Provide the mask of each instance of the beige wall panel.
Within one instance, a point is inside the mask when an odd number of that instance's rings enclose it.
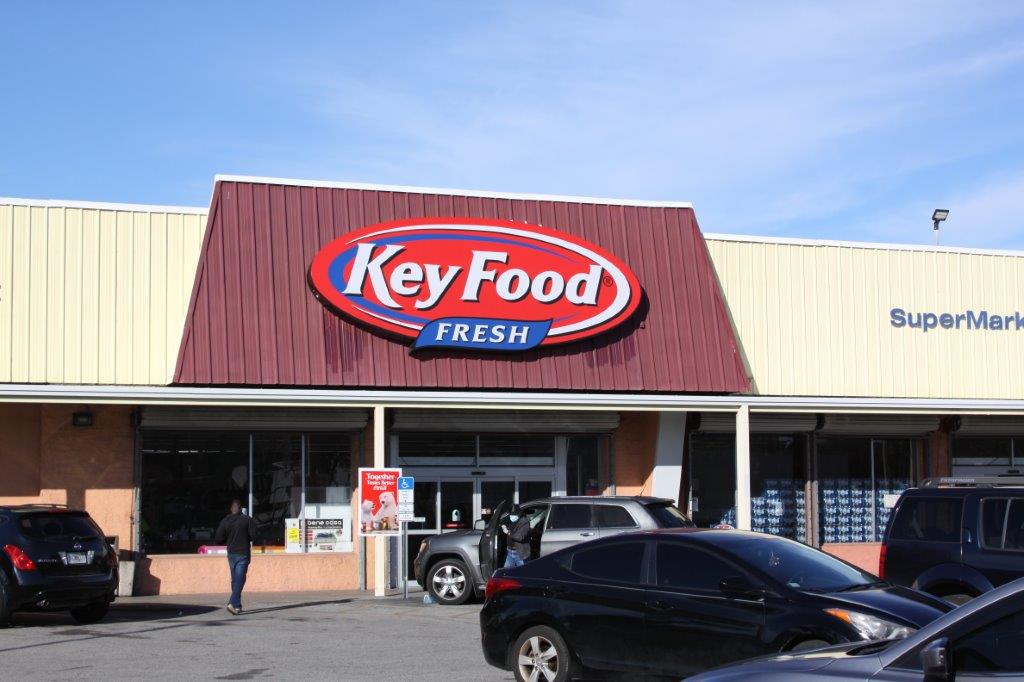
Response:
[[[47,265],[48,248],[47,209],[40,207],[31,207],[29,213],[30,246],[29,263],[30,268],[29,277],[30,284],[29,311],[29,380],[33,382],[46,382],[47,323],[48,313],[47,307],[49,272]]]
[[[87,384],[99,383],[100,316],[101,284],[102,279],[100,266],[101,226],[101,212],[96,210],[84,210],[82,217],[81,254],[81,298],[80,313],[82,334],[80,347],[77,352],[81,368],[81,382]]]
[[[115,359],[117,355],[117,327],[116,323],[118,300],[118,280],[117,271],[120,264],[117,247],[117,214],[113,212],[102,212],[100,219],[100,232],[99,255],[100,289],[98,305],[99,325],[97,358],[98,368],[98,383],[106,384],[115,383]]]
[[[44,369],[47,383],[60,383],[64,376],[64,352],[65,328],[64,330],[66,258],[67,253],[65,241],[65,210],[61,208],[47,208],[46,213],[46,268],[47,280],[45,306],[45,344]]]
[[[149,370],[149,357],[152,352],[150,344],[151,306],[150,296],[151,292],[150,281],[152,261],[150,232],[151,228],[150,214],[132,213],[132,244],[133,254],[132,283],[130,288],[131,298],[131,329],[132,335],[128,352],[131,359],[131,377],[144,377],[145,384],[151,382]],[[155,314],[162,314],[163,306],[159,305]]]
[[[105,206],[0,200],[0,383],[39,382],[74,384],[168,384],[172,376],[206,222],[203,212],[144,211],[142,207]]]
[[[149,297],[145,303],[149,315],[148,334],[149,338],[148,345],[149,351],[144,359],[150,383],[160,383],[166,376],[167,345],[165,341],[168,333],[166,316],[167,262],[169,256],[167,248],[167,214],[153,214],[150,219],[150,246],[148,251],[149,265]],[[180,339],[180,334],[175,334],[175,338]]]
[[[30,323],[29,317],[31,288],[29,279],[31,244],[30,215],[27,207],[12,207],[12,220],[11,224],[13,252],[11,266],[11,287],[9,293],[12,311],[11,336],[11,361],[10,382],[28,382]]]
[[[73,208],[66,211],[64,236],[65,252],[64,256],[65,264],[64,280],[66,305],[63,306],[63,343],[56,349],[61,355],[61,362],[63,369],[61,376],[70,383],[81,383],[81,316],[82,310],[81,293],[75,294],[81,290],[82,258],[81,242],[82,238],[82,209]]]
[[[13,331],[12,326],[13,317],[12,302],[13,232],[13,207],[8,205],[0,205],[0,382],[11,381],[11,363]]]
[[[970,309],[1009,316],[1024,310],[1024,256],[1013,255],[822,244],[779,243],[709,238],[708,246],[756,393],[764,395],[1024,399],[1024,329],[992,330],[895,328],[890,322],[890,310],[897,307],[912,313],[962,313]]]

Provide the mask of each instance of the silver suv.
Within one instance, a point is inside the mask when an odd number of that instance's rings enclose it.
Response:
[[[520,506],[521,513],[529,519],[531,528],[531,557],[542,556],[581,542],[626,532],[662,528],[693,527],[693,523],[676,508],[671,499],[636,496],[588,497],[554,497],[528,502]],[[501,523],[506,522],[511,503],[502,501],[489,518],[476,522],[483,528],[452,532],[430,537],[423,541],[413,565],[416,580],[439,604],[450,605],[462,604],[475,594],[481,595],[492,572],[504,564],[506,549],[506,535],[498,530]]]

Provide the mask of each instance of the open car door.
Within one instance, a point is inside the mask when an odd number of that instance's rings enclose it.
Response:
[[[503,566],[504,550],[507,542],[500,528],[503,519],[507,516],[511,505],[510,501],[502,500],[494,509],[481,538],[479,548],[481,571],[481,575],[484,580],[488,580],[497,567]]]

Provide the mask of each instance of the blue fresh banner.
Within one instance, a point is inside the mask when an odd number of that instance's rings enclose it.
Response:
[[[451,347],[484,350],[507,351],[520,351],[534,348],[544,340],[551,326],[552,320],[538,321],[525,321],[482,318],[450,317],[431,321],[424,326],[413,345],[414,349],[434,347]]]

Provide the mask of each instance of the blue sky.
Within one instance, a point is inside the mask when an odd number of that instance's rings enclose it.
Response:
[[[1024,2],[737,3],[629,2],[264,3],[52,3],[6,4],[1,11],[0,195],[205,206],[215,173],[692,201],[704,231],[928,243],[932,208],[950,208],[943,244],[1023,249],[1024,234]]]

